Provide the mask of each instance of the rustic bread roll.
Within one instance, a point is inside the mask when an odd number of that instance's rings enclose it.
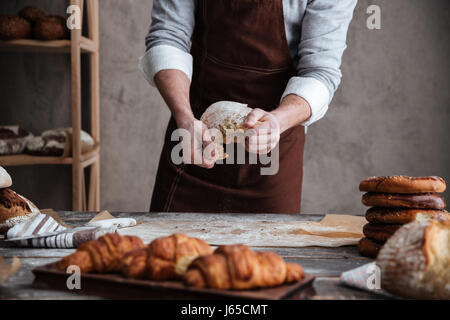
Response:
[[[6,234],[9,229],[15,225],[24,221],[40,213],[38,208],[34,204],[24,197],[7,188],[3,188],[5,189],[0,189],[0,234]]]
[[[46,131],[40,136],[29,139],[26,149],[28,154],[39,156],[51,156],[58,157],[62,156],[66,157],[70,155],[71,144],[70,141],[70,135],[64,131],[50,130]]]
[[[23,152],[29,139],[32,138],[32,134],[27,131],[16,125],[14,126],[0,126],[0,155],[10,155],[19,154]]]
[[[7,188],[11,186],[12,184],[12,180],[10,176],[6,170],[4,168],[0,166],[0,189],[3,188]]]
[[[386,243],[380,251],[376,262],[381,272],[381,288],[399,296],[410,298],[429,299],[450,299],[450,224],[445,224],[434,221],[427,221],[425,222],[413,222],[404,226],[395,233]]]
[[[395,176],[369,177],[360,182],[359,191],[371,192],[392,193],[427,193],[431,192],[436,193],[441,193],[445,191],[446,185],[445,181],[441,178],[436,176],[416,177],[411,177],[399,175]]]
[[[46,12],[42,9],[37,7],[31,6],[26,6],[19,11],[18,14],[20,16],[32,23],[36,23],[37,21],[46,19],[48,16]]]
[[[90,135],[86,132],[83,130],[81,130],[80,135],[81,149],[81,153],[84,154],[94,149],[95,145],[95,142],[91,135]],[[72,142],[72,128],[61,128],[59,129],[54,129],[57,131],[64,131],[68,133],[70,138],[70,142]],[[71,149],[70,152],[71,154]]]
[[[4,15],[0,15],[0,40],[13,40],[17,39],[30,38],[32,33],[32,27],[29,21],[21,17],[17,16]]]
[[[49,41],[53,40],[57,40],[68,39],[70,35],[69,29],[67,27],[65,18],[60,16],[48,16],[46,19],[38,20],[35,24],[33,28],[33,33],[35,38],[41,40]]]
[[[372,207],[395,207],[406,208],[429,209],[445,209],[446,205],[444,198],[440,195],[431,193],[419,194],[397,194],[375,193],[370,192],[363,195],[362,199],[362,203],[367,206]]]
[[[450,214],[445,210],[421,209],[390,208],[376,207],[367,210],[365,216],[368,221],[372,223],[397,224],[404,224],[416,221],[436,220],[440,222],[450,221]]]
[[[67,157],[72,155],[72,128],[59,128],[57,129],[50,130],[43,132],[41,136],[30,139],[27,144],[27,153],[39,156],[46,156]],[[84,154],[92,150],[95,146],[95,142],[89,134],[82,130],[80,135],[81,141],[81,152]]]
[[[236,135],[247,130],[247,129],[244,125],[247,115],[253,110],[247,106],[248,105],[235,102],[225,101],[220,101],[209,106],[203,114],[200,120],[206,124],[209,129],[214,128],[220,130],[223,136],[223,143],[226,144],[236,142]]]
[[[379,224],[369,223],[363,226],[363,233],[367,238],[383,243],[387,241],[402,225],[395,225]]]
[[[360,254],[364,256],[372,258],[376,258],[380,250],[383,245],[383,243],[370,239],[366,237],[362,237],[358,243],[358,249]]]

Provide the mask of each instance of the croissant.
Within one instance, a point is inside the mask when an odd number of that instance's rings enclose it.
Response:
[[[77,265],[82,273],[91,272],[105,273],[112,272],[120,272],[122,259],[125,254],[130,251],[145,247],[141,239],[135,236],[122,236],[117,233],[113,233],[104,235],[96,240],[84,243],[72,254],[63,258],[56,265],[59,270],[67,270],[67,267],[71,265]]]
[[[180,279],[185,272],[190,263],[196,258],[203,255],[208,255],[213,253],[212,248],[207,243],[200,239],[189,237],[183,234],[173,234],[173,235],[156,239],[149,244],[147,248],[133,251],[126,254],[122,261],[122,272],[126,277],[133,278],[141,278],[159,281]]]
[[[215,250],[214,254],[197,258],[192,262],[184,276],[183,280],[186,285],[201,288],[230,289],[239,290],[274,286],[301,280],[304,276],[304,269],[298,264],[287,263],[277,254],[273,252],[256,252],[244,245],[225,245],[219,247]]]

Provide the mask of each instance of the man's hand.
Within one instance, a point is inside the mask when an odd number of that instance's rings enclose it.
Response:
[[[197,165],[204,168],[213,168],[218,156],[215,150],[215,146],[210,133],[206,125],[192,116],[176,119],[177,125],[179,129],[185,129],[189,135],[189,141],[182,139],[183,155],[183,159],[184,163]]]
[[[277,118],[270,113],[260,109],[256,108],[251,111],[245,121],[244,125],[250,128],[246,133],[247,138],[245,142],[245,147],[247,151],[257,154],[266,154],[272,150],[276,146],[280,139],[280,124]]]
[[[178,128],[187,130],[189,133],[189,141],[182,142],[183,150],[183,159],[185,163],[195,164],[205,168],[212,168],[218,156],[215,155],[215,146],[212,142],[208,128],[200,121],[194,118],[190,104],[189,95],[190,81],[184,72],[177,70],[170,69],[158,72],[155,76],[155,82],[160,92],[172,113],[173,116],[176,121]]]
[[[252,111],[247,117],[245,124],[249,129],[246,135],[250,134],[249,138],[246,141],[246,150],[253,153],[262,154],[268,153],[276,146],[280,139],[280,134],[289,129],[302,123],[311,117],[311,109],[306,100],[296,95],[290,95],[286,96],[282,101],[279,107],[269,113],[265,111],[257,108]]]

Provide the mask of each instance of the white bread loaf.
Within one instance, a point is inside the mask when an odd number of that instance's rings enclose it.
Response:
[[[12,180],[10,176],[6,170],[2,167],[0,165],[0,188],[7,188],[11,186],[12,184]]]
[[[200,119],[209,129],[214,128],[220,130],[223,136],[223,143],[226,144],[236,142],[236,132],[244,132],[247,128],[243,125],[247,116],[253,109],[248,107],[248,105],[240,103],[228,101],[219,101],[208,107],[203,114]]]
[[[381,272],[381,287],[386,290],[392,293],[403,297],[425,299],[450,299],[450,224],[433,221],[423,221],[421,222],[413,222],[402,227],[389,239],[380,251],[376,262]]]

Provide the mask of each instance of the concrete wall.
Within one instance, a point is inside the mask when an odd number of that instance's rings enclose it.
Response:
[[[445,0],[360,0],[349,32],[347,49],[342,67],[343,81],[325,118],[311,127],[307,136],[303,201],[303,213],[338,213],[363,214],[364,208],[360,205],[359,180],[370,175],[406,174],[411,175],[439,175],[450,181],[448,128],[447,124],[450,118],[449,105],[448,18],[449,2]],[[144,38],[149,26],[152,1],[138,0],[100,0],[101,46],[101,110],[102,148],[101,173],[102,209],[132,211],[148,211],[164,131],[169,114],[158,92],[146,83],[137,69],[137,59],[144,51]],[[0,124],[21,123],[24,127],[37,133],[47,128],[70,125],[69,59],[59,55],[10,54],[0,53]],[[70,209],[70,168],[42,167],[22,167],[10,169],[15,181],[14,188],[35,201],[39,206],[60,209]],[[63,13],[65,1],[1,1],[0,13],[14,12],[25,4],[37,4],[50,11]],[[379,4],[382,9],[382,30],[368,30],[366,26],[366,9],[369,4]]]

